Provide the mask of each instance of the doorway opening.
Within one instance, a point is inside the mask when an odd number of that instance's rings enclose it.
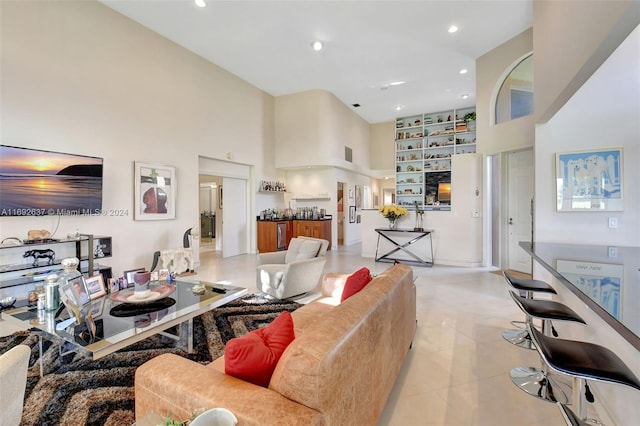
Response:
[[[219,213],[221,181],[221,177],[217,176],[203,175],[199,175],[200,188],[199,197],[200,243],[200,252],[220,251],[221,238],[217,238],[220,230],[217,221],[221,216]]]

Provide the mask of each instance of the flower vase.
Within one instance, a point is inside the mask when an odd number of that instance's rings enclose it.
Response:
[[[397,229],[397,219],[389,219],[389,229],[393,230]]]

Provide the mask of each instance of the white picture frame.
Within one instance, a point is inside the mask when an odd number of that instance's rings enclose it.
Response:
[[[176,169],[172,166],[134,161],[134,220],[162,220],[175,219],[175,211],[177,191]]]
[[[556,153],[556,211],[561,212],[591,212],[624,211],[623,196],[623,148],[610,148],[583,151]]]

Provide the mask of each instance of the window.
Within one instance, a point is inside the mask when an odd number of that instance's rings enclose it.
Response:
[[[504,80],[496,98],[495,111],[495,124],[497,124],[528,115],[533,113],[533,54],[531,54],[518,62]]]

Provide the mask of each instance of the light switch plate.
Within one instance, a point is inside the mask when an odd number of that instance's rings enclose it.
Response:
[[[617,217],[609,217],[608,220],[608,227],[611,228],[617,228],[618,226],[618,221]]]

